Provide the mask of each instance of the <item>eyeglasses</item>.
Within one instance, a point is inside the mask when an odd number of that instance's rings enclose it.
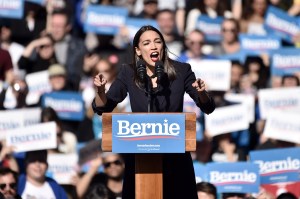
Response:
[[[105,168],[108,168],[112,165],[110,164],[114,164],[118,166],[122,165],[122,162],[120,160],[116,160],[112,162],[107,162],[103,164]]]
[[[0,189],[3,190],[7,187],[5,186],[8,186],[12,189],[16,189],[16,183],[10,183],[6,184],[2,183],[4,184],[0,184]]]
[[[236,29],[230,29],[222,28],[222,32],[229,32],[233,33],[236,32]]]

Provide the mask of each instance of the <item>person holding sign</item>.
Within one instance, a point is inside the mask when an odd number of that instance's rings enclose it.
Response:
[[[160,31],[152,26],[142,26],[134,36],[132,52],[133,56],[133,64],[123,64],[120,70],[117,78],[112,84],[108,91],[105,93],[105,85],[107,81],[100,72],[94,78],[94,85],[98,93],[92,103],[94,112],[100,115],[104,112],[111,112],[118,104],[124,100],[129,92],[132,112],[183,112],[183,100],[185,92],[189,94],[199,108],[204,112],[209,114],[215,110],[215,104],[213,100],[205,89],[205,82],[198,78],[197,80],[189,64],[179,62],[172,60],[168,57],[168,50],[164,39]],[[189,153],[179,153],[169,154],[163,154],[163,199],[174,198],[182,198],[197,199],[197,195],[195,177],[192,160]],[[133,155],[125,155],[125,172],[123,188],[123,199],[130,199],[134,198],[135,191],[134,174],[135,164]]]

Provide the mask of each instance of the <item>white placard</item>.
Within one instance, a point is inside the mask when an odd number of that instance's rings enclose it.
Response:
[[[41,122],[41,111],[42,111],[40,107],[34,107],[32,108],[28,108],[18,109],[19,113],[24,115],[24,119],[23,124],[25,126],[29,126],[35,124],[37,124]]]
[[[55,180],[60,184],[71,184],[72,180],[72,177],[76,175],[78,166],[77,167],[78,159],[78,155],[76,154],[49,154],[47,160],[49,166],[48,167],[47,174]]]
[[[200,78],[204,80],[207,86],[207,90],[224,91],[228,91],[230,88],[231,66],[231,62],[227,60],[190,60],[188,63],[191,65],[192,69],[196,76],[196,78]]]
[[[0,111],[0,140],[2,140],[6,138],[6,132],[9,130],[22,127],[24,123],[24,115],[19,113],[19,110],[7,110],[3,111]]]
[[[247,110],[249,121],[250,123],[254,122],[255,118],[255,96],[252,94],[248,94],[226,93],[224,97],[227,100],[231,102],[241,103],[245,103],[247,107],[248,112]]]
[[[0,80],[0,92],[2,92],[3,88],[3,83],[4,85],[3,81]]]
[[[218,135],[237,131],[244,130],[249,128],[249,121],[247,111],[247,106],[244,104],[236,104],[238,105],[233,105],[217,108],[214,111],[214,112],[208,115],[205,115],[205,128],[209,134],[209,135],[214,136]]]
[[[40,120],[41,108],[37,107],[35,108],[27,108],[10,110],[0,111],[0,140],[2,140],[6,138],[6,131],[12,129],[19,128],[30,125],[40,123]]]
[[[196,117],[199,118],[201,114],[201,109],[197,106],[192,98],[186,93],[184,95],[184,99],[183,108],[184,112],[192,112],[196,113]]]
[[[8,146],[13,146],[15,152],[21,152],[38,150],[47,149],[51,149],[56,148],[57,144],[56,126],[56,122],[46,122],[48,123],[44,123],[32,125],[27,127],[23,127],[15,129],[10,130],[5,133],[7,133],[6,138],[6,142]]]
[[[300,107],[300,88],[275,88],[271,89],[262,89],[258,91],[258,95],[260,114],[261,119],[266,119],[268,115],[269,112],[273,110],[280,110],[299,109]]]
[[[46,70],[44,71],[43,71],[32,73],[26,75],[25,79],[28,85],[29,90],[28,94],[26,98],[26,103],[29,105],[35,104],[39,102],[40,97],[43,93],[51,91],[51,87],[49,82],[49,78],[48,71]]]
[[[294,112],[278,110],[272,110],[268,116],[266,120],[266,124],[263,133],[264,136],[275,139],[300,144],[300,112]]]

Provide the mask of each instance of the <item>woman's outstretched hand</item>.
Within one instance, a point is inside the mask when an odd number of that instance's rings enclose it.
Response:
[[[103,74],[99,73],[94,77],[94,85],[96,88],[96,90],[98,94],[103,93],[105,93],[105,86],[107,82],[108,81],[104,78]]]
[[[192,85],[195,89],[196,88],[197,91],[201,93],[201,92],[205,91],[205,86],[206,86],[204,81],[202,79],[198,78],[196,80]]]

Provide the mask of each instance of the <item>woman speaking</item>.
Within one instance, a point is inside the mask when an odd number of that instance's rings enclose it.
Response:
[[[215,107],[215,103],[206,90],[204,81],[196,77],[189,64],[179,62],[172,60],[168,57],[168,50],[162,34],[155,28],[151,26],[143,26],[136,33],[133,40],[133,63],[122,65],[117,78],[113,83],[108,91],[105,93],[105,85],[107,81],[100,72],[94,78],[94,84],[97,90],[97,94],[92,104],[94,112],[100,115],[104,112],[110,112],[121,102],[129,95],[132,112],[182,112],[184,96],[185,92],[189,94],[196,104],[204,113],[208,114],[214,111]],[[197,199],[197,195],[195,177],[192,160],[189,152],[180,154],[182,153],[163,154],[163,198],[166,199]],[[133,154],[125,154],[125,173],[123,187],[123,199],[135,199],[135,177],[134,173],[135,167],[135,160]]]

